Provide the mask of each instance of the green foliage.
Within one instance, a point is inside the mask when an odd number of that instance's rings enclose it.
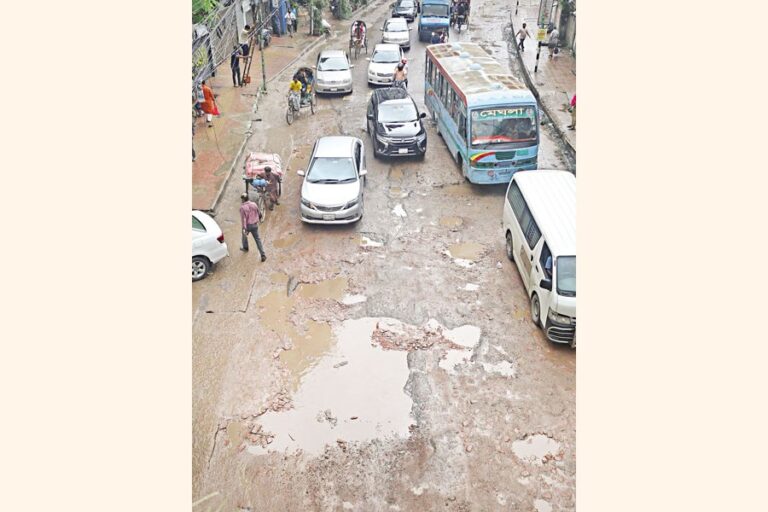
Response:
[[[216,8],[218,3],[217,0],[192,0],[192,19],[193,23],[198,23],[202,21],[206,16]]]

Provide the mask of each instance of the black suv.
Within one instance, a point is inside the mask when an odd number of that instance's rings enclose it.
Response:
[[[392,17],[401,17],[406,18],[408,22],[413,22],[417,14],[417,4],[415,0],[399,0],[392,5]]]
[[[415,103],[406,90],[400,87],[391,87],[374,90],[372,94],[367,109],[367,130],[371,138],[374,156],[412,156],[416,155],[423,158],[427,147],[427,136],[422,120],[426,117],[426,113],[419,113]]]

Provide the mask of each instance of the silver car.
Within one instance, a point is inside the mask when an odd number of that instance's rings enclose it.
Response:
[[[353,88],[351,68],[355,66],[350,64],[348,57],[345,52],[338,50],[324,50],[319,54],[317,62],[314,68],[316,71],[316,77],[315,90],[319,93],[351,93]]]
[[[304,177],[301,192],[301,220],[307,223],[324,224],[346,224],[356,222],[362,218],[364,207],[364,190],[366,170],[364,144],[360,138],[346,136],[331,136],[318,139],[314,146],[307,171],[297,170],[298,175]]]
[[[407,50],[410,49],[410,27],[408,27],[407,22],[404,18],[391,18],[386,21],[382,29],[382,43],[399,44],[402,48]]]

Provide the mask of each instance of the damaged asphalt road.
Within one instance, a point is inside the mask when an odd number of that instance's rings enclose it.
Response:
[[[299,221],[299,169],[305,169],[314,140],[324,135],[353,135],[370,145],[363,121],[369,91],[365,82],[366,61],[360,56],[353,70],[355,93],[341,97],[319,97],[316,115],[302,114],[289,128],[284,122],[284,96],[292,69],[272,83],[258,110],[263,121],[245,151],[278,151],[287,166],[281,203],[260,228],[269,260],[261,264],[257,253],[237,251],[240,235],[238,207],[243,182],[232,176],[215,215],[229,243],[231,256],[218,264],[213,275],[193,285],[193,500],[219,492],[198,508],[263,511],[306,510],[493,510],[548,511],[575,510],[575,351],[550,344],[530,320],[528,302],[517,269],[506,259],[500,222],[505,187],[478,187],[464,181],[434,127],[429,126],[426,160],[376,160],[368,149],[365,215],[356,226],[305,226]],[[503,63],[507,58],[501,0],[479,0],[473,4],[473,25],[458,38],[483,44]],[[416,41],[415,29],[409,59],[411,95],[423,111],[423,44]],[[543,130],[539,167],[568,168],[561,146]],[[369,14],[370,40],[377,43],[389,8],[387,2]],[[346,48],[344,34],[327,42],[326,48]],[[316,53],[296,65],[312,65]]]

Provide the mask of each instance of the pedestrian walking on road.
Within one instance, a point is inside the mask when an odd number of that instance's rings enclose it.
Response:
[[[265,174],[265,180],[267,181],[267,185],[266,189],[269,196],[269,209],[270,211],[274,210],[274,206],[280,204],[278,200],[278,179],[277,175],[273,174],[271,167],[267,166],[264,168]]]
[[[559,38],[559,34],[556,25],[550,33],[548,41],[549,57],[551,60],[559,52],[558,48]]]
[[[258,225],[263,213],[259,211],[258,207],[254,202],[250,201],[247,193],[241,194],[241,203],[240,212],[242,228],[242,245],[240,250],[244,252],[249,252],[248,233],[251,233],[254,239],[261,256],[262,263],[267,260],[258,229]]]
[[[285,14],[286,30],[289,33],[290,37],[293,37],[294,27],[293,19],[293,15],[292,10],[288,9]]]
[[[522,51],[524,51],[524,42],[526,37],[531,37],[531,35],[528,31],[526,27],[526,23],[523,23],[521,28],[516,34],[519,39],[518,48]]]
[[[242,57],[242,47],[236,44],[233,48],[233,51],[230,57],[230,64],[232,72],[233,87],[241,87],[243,84],[240,73],[240,61]]]
[[[221,115],[216,104],[215,96],[211,88],[210,89],[204,80],[202,83],[202,89],[205,101],[201,104],[201,108],[206,114],[207,127],[212,127],[212,119],[213,115]]]
[[[298,25],[298,12],[297,7],[294,3],[294,5],[292,8],[292,17],[293,29],[294,33],[297,33]]]
[[[576,94],[574,94],[572,98],[570,103],[571,109],[571,117],[572,121],[571,125],[568,126],[568,129],[575,130],[576,126]]]

